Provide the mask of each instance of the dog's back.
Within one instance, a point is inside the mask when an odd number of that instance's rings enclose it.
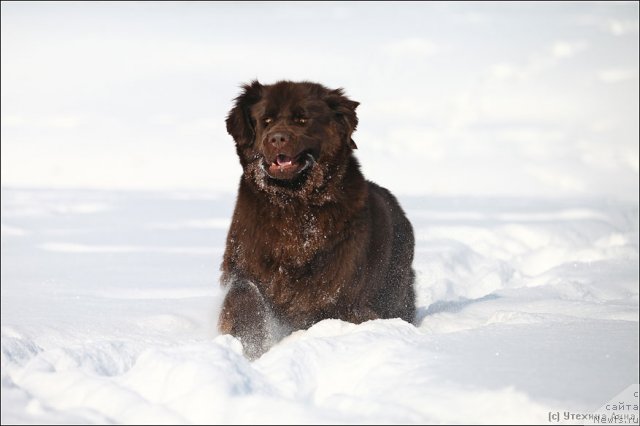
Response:
[[[382,318],[401,318],[408,322],[413,322],[415,313],[414,276],[412,265],[414,254],[414,236],[411,224],[394,196],[386,189],[372,182],[368,182],[370,213],[372,217],[372,231],[373,235],[371,245],[372,250],[389,250],[384,274],[380,274],[372,279],[378,281],[379,295],[376,301],[376,310]],[[384,226],[375,226],[384,223]]]

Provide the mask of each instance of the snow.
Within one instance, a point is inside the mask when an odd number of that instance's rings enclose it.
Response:
[[[397,320],[376,320],[357,325],[329,319],[287,337],[253,363],[244,359],[239,341],[216,333],[216,321],[223,295],[218,285],[220,262],[235,195],[220,192],[120,191],[2,188],[1,279],[2,369],[2,423],[131,423],[135,424],[390,423],[547,423],[550,412],[592,413],[638,380],[638,203],[592,199],[405,196],[399,198],[415,228],[418,318],[416,326]]]
[[[236,4],[232,2],[1,2],[1,80],[1,361],[2,423],[547,423],[555,414],[602,412],[608,400],[621,401],[630,384],[638,383],[638,271],[639,141],[638,2],[471,3],[467,2],[301,2]],[[217,280],[241,167],[223,122],[241,85],[256,78],[267,84],[282,79],[317,81],[331,88],[342,87],[358,105],[357,153],[364,175],[396,193],[415,227],[418,319],[415,326],[392,320],[355,325],[330,320],[289,336],[252,364],[242,357],[239,342],[215,331],[223,295]]]
[[[249,7],[233,2],[74,2],[2,2],[0,49],[2,64],[0,174],[4,186],[75,188],[234,191],[241,168],[223,122],[242,84],[257,78],[264,84],[284,79],[317,81],[331,88],[343,87],[350,98],[358,102],[358,129],[354,136],[365,175],[398,194],[455,196],[598,197],[638,201],[639,115],[638,2],[541,2],[537,3],[473,2],[281,2],[254,2]]]

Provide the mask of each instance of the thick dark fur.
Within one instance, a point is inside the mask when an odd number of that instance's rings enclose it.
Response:
[[[254,81],[243,89],[226,121],[228,133],[233,137],[243,171],[222,267],[222,284],[229,287],[219,320],[219,332],[235,335],[243,344],[245,354],[252,359],[258,357],[283,335],[298,329],[304,329],[323,319],[334,318],[356,323],[379,318],[400,318],[412,323],[415,314],[414,275],[412,267],[414,240],[412,227],[396,199],[388,190],[365,180],[352,150],[356,147],[351,136],[358,122],[355,110],[359,103],[348,99],[341,89],[331,90],[316,83],[283,81],[267,86]]]

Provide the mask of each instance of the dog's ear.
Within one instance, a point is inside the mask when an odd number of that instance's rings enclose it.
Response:
[[[336,117],[344,132],[343,135],[344,138],[352,149],[356,149],[357,147],[351,136],[356,129],[358,123],[358,119],[355,111],[360,102],[349,100],[344,94],[343,89],[337,89],[329,92],[325,99],[326,102],[335,113]]]
[[[250,113],[250,108],[261,99],[263,87],[256,79],[249,84],[242,85],[243,92],[235,99],[235,104],[228,114],[226,121],[227,132],[233,137],[237,145],[247,146],[253,144],[255,137],[255,128],[256,124]]]

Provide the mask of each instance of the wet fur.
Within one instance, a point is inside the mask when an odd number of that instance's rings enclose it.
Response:
[[[222,266],[222,284],[228,288],[219,320],[219,332],[232,334],[241,340],[246,354],[251,359],[258,357],[282,336],[294,330],[307,328],[322,319],[335,318],[356,323],[379,318],[401,318],[409,322],[414,320],[415,308],[413,260],[414,242],[412,227],[394,196],[384,188],[365,180],[353,152],[355,144],[351,138],[358,122],[355,110],[358,104],[345,96],[342,90],[332,90],[315,83],[279,82],[273,85],[262,85],[255,81],[244,87],[227,119],[227,130],[233,136],[243,172]],[[292,141],[279,149],[294,153],[301,149],[312,153],[314,165],[288,181],[274,179],[265,174],[265,159],[276,152],[267,139],[278,128],[290,134]],[[292,119],[302,110],[309,118],[305,125],[295,125]],[[277,117],[273,128],[263,128],[261,121],[265,115]]]

